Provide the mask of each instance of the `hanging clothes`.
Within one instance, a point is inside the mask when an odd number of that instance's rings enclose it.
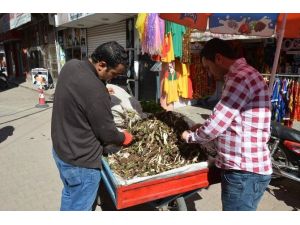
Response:
[[[141,48],[142,54],[147,53],[151,55],[160,55],[161,53],[163,43],[164,39],[165,29],[164,21],[158,16],[158,13],[151,13],[149,14],[143,13],[139,14],[138,15],[137,21],[135,25],[135,26],[138,31],[139,37],[141,41]]]
[[[164,40],[165,34],[165,24],[164,20],[160,19],[160,18],[157,13],[155,19],[155,32],[154,49],[154,53],[151,57],[153,61],[157,61],[160,62],[161,60],[161,56],[163,49]]]
[[[201,59],[199,54],[192,54],[192,63],[190,66],[190,77],[192,82],[193,98],[196,99],[203,98],[209,96],[213,94],[216,88],[216,83],[213,78],[209,76],[207,72],[204,68],[202,64]]]
[[[175,63],[175,69],[178,75],[178,93],[180,97],[187,99],[192,99],[193,95],[192,84],[190,77],[189,66],[188,64],[182,63],[178,60],[176,60]]]
[[[137,18],[136,22],[135,27],[138,32],[139,38],[142,42],[143,40],[145,27],[145,23],[147,18],[147,13],[139,13],[137,17]]]
[[[286,105],[284,99],[284,93],[286,88],[285,86],[286,82],[285,81],[278,78],[277,78],[275,83],[274,84],[273,93],[271,97],[272,111],[272,120],[274,120],[278,122],[281,122],[285,116],[286,114]]]
[[[172,34],[170,33],[166,34],[165,35],[162,50],[161,57],[161,61],[164,62],[171,62],[175,60],[174,54],[173,41]]]
[[[145,52],[149,53],[151,55],[157,55],[161,53],[162,46],[163,42],[164,31],[164,27],[160,27],[162,26],[161,20],[158,15],[158,13],[150,13],[148,16],[148,20],[146,24],[147,24],[146,29],[147,30],[146,32],[147,34],[145,38],[146,43],[146,47]]]
[[[295,100],[294,115],[294,119],[298,121],[300,121],[300,84],[299,79],[295,86],[295,95],[294,102]]]
[[[183,36],[182,46],[183,50],[182,55],[182,61],[183,63],[187,63],[190,64],[191,62],[191,53],[190,48],[191,50],[190,44],[190,40],[191,30],[192,29],[188,28],[187,27],[186,32]]]
[[[288,81],[287,79],[283,79],[280,91],[280,110],[280,120],[289,120],[288,105],[288,94],[287,90],[288,86]]]
[[[290,120],[293,120],[294,118],[293,110],[294,108],[294,91],[295,81],[290,80],[292,81],[290,81],[289,90],[289,98],[288,107],[290,114]]]
[[[285,79],[287,78],[276,78],[273,87],[273,91],[271,96],[272,112],[272,120],[279,122],[287,121],[300,120],[300,96],[300,86],[299,82],[296,81],[291,78]]]
[[[166,101],[168,105],[169,104],[173,102],[177,102],[179,100],[178,89],[178,82],[177,75],[176,71],[172,73],[171,74],[168,70],[165,74],[164,83],[164,92],[166,93],[167,99]]]
[[[139,13],[137,19],[135,26],[138,32],[141,45],[141,51],[143,55],[146,51],[147,53],[147,45],[146,41],[147,33],[147,29],[146,29],[148,22],[148,14],[146,13]]]
[[[173,103],[169,104],[167,104],[167,95],[164,90],[164,84],[165,76],[165,72],[163,72],[160,76],[160,103],[161,107],[167,111],[171,111],[175,108],[174,107]],[[168,69],[168,63],[162,63],[162,71],[167,71]]]
[[[182,44],[183,36],[186,30],[184,26],[179,24],[174,23],[169,21],[166,21],[165,26],[165,31],[166,33],[170,33],[172,34],[174,50],[174,56],[177,57],[182,58]]]

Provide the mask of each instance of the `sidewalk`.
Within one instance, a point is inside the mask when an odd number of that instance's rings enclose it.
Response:
[[[187,107],[183,107],[173,110],[188,116],[193,122],[198,123],[203,123],[205,119],[211,112],[212,111],[198,106],[185,106]],[[27,81],[21,80],[19,80],[14,78],[9,80],[9,82],[22,87],[36,91],[38,89],[34,86],[30,77],[25,80]],[[57,78],[53,78],[54,84],[54,88],[52,89],[44,90],[44,92],[45,96],[46,96],[52,100],[53,94],[54,94],[57,81]],[[300,121],[295,121],[294,120],[292,129],[293,128],[300,131]]]
[[[9,80],[9,82],[10,84],[20,86],[25,88],[30,89],[34,91],[37,91],[37,87],[33,85],[31,77],[26,79],[25,81],[25,78],[18,78],[20,79],[13,77],[12,76]],[[54,88],[52,89],[44,90],[44,92],[45,96],[50,97],[54,94],[57,81],[57,78],[53,78],[54,84]]]

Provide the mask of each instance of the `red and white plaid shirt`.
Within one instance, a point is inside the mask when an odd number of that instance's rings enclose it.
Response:
[[[240,58],[233,63],[225,77],[225,84],[221,99],[215,107],[209,119],[205,121],[202,127],[189,134],[189,140],[192,142],[204,143],[215,139],[218,147],[216,159],[216,166],[222,169],[230,169],[247,171],[262,174],[272,174],[272,169],[269,150],[267,144],[270,134],[271,110],[270,99],[268,92],[268,88],[261,74],[251,66],[247,64],[245,58]]]

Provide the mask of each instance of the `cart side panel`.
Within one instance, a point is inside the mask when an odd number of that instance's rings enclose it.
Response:
[[[109,194],[115,205],[116,205],[116,183],[117,183],[112,173],[106,160],[102,160],[102,166],[101,175],[106,188]]]
[[[167,178],[158,179],[156,180],[129,185],[125,186],[121,186],[117,187],[116,205],[117,209],[120,209],[144,203],[174,195],[183,193],[200,188],[206,187],[209,185],[208,180],[208,169],[203,169],[203,170],[182,174],[181,174]]]

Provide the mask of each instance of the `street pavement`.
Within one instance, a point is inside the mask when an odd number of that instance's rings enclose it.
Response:
[[[34,108],[38,101],[38,93],[30,88],[30,84],[26,87],[18,86],[0,93],[0,191],[0,210],[25,211],[54,211],[59,210],[62,185],[58,172],[52,157],[51,146],[52,148],[50,131],[51,123],[52,103],[48,103],[49,107],[45,109]],[[271,211],[295,211],[300,209],[300,184],[289,180],[284,179],[273,181],[269,186],[259,206],[258,210]],[[210,185],[209,189],[204,189],[187,199],[188,210],[213,211],[217,211],[221,210],[220,192],[220,184]],[[130,210],[146,210],[150,209],[144,206],[138,206]],[[102,210],[98,206],[95,210]],[[51,96],[48,93],[46,100]]]
[[[0,210],[59,210],[61,185],[56,167],[51,155],[51,146],[50,121],[52,110],[51,105],[53,104],[49,103],[50,107],[46,109],[39,109],[34,107],[38,102],[38,92],[21,87],[17,87],[0,93],[0,140],[1,138],[0,149]]]

